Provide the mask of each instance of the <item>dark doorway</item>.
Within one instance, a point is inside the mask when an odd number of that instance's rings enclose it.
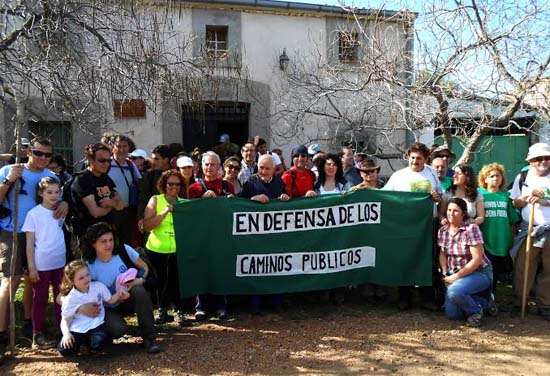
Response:
[[[65,159],[68,167],[72,166],[73,162],[73,150],[72,127],[70,122],[60,121],[29,121],[28,126],[30,139],[37,136],[45,137],[51,140],[55,148],[53,148],[54,152],[62,155]]]
[[[198,146],[204,151],[209,150],[219,142],[219,139],[222,134],[228,134],[232,142],[240,146],[248,139],[248,121],[250,104],[242,102],[227,102],[220,101],[216,102],[205,102],[189,104],[183,107],[182,126],[183,141],[184,149],[189,152]]]

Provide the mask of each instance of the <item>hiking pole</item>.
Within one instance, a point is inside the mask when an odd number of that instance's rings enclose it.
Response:
[[[535,205],[533,202],[530,206],[530,211],[527,236],[525,250],[525,259],[524,274],[522,294],[521,313],[521,320],[524,320],[525,316],[525,312],[527,301],[528,292],[527,289],[527,283],[529,268],[529,258],[532,245],[532,234],[534,218],[534,213]]]

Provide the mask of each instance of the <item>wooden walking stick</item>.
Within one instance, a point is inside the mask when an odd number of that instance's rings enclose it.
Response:
[[[525,250],[525,261],[524,274],[522,294],[521,313],[521,320],[524,320],[525,316],[525,312],[527,301],[527,297],[529,292],[527,290],[527,284],[529,268],[529,258],[532,245],[532,234],[534,218],[534,213],[535,205],[534,203],[530,205],[530,211],[527,236]]]

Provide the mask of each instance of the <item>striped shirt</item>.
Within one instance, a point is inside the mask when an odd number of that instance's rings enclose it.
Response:
[[[448,270],[455,271],[462,269],[472,258],[470,247],[480,244],[483,244],[483,237],[478,225],[471,223],[465,223],[463,222],[455,234],[450,234],[449,225],[445,225],[440,228],[438,232],[438,245],[442,247],[447,256]],[[491,263],[483,252],[482,264],[481,267],[485,269]]]

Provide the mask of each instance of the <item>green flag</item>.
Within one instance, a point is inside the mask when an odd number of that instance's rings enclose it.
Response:
[[[360,190],[346,195],[326,195],[315,198],[296,199],[285,202],[273,200],[267,205],[246,199],[221,197],[187,201],[175,205],[173,216],[177,243],[179,279],[181,295],[185,297],[201,294],[266,294],[328,289],[370,282],[387,285],[431,285],[433,202],[429,195],[420,193],[394,192],[375,190]]]

